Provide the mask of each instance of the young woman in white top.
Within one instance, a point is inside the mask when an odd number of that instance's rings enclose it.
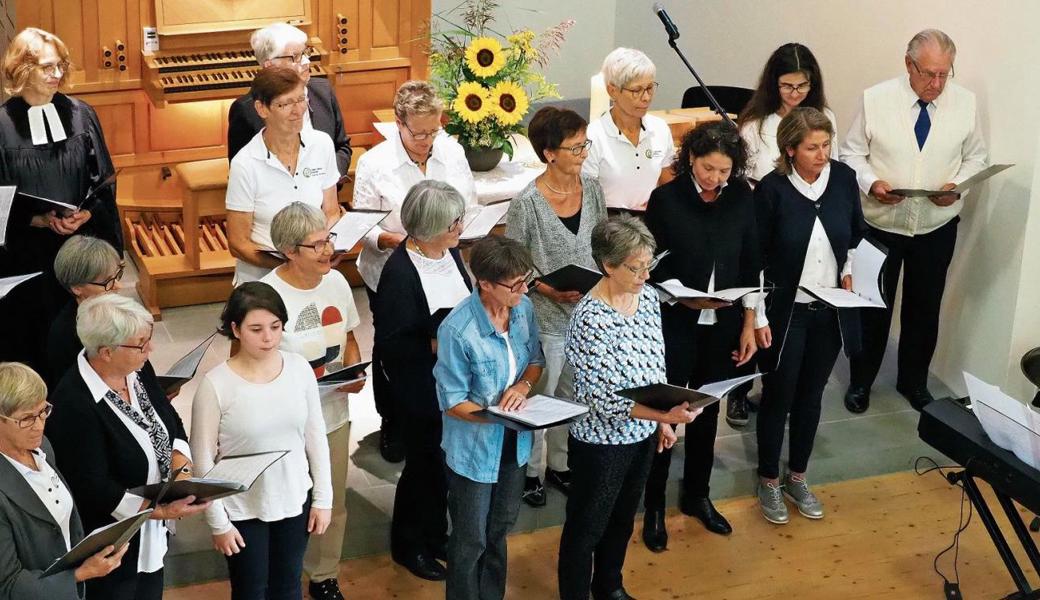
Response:
[[[236,259],[235,284],[258,280],[280,264],[279,260],[261,251],[274,249],[270,234],[271,220],[279,210],[294,201],[300,201],[322,209],[330,225],[339,219],[341,213],[336,194],[336,185],[340,177],[333,142],[325,132],[303,127],[308,109],[306,85],[296,69],[282,66],[272,66],[261,71],[253,80],[251,90],[256,111],[264,122],[264,127],[231,161],[226,199],[229,250]]]
[[[323,535],[331,519],[332,493],[328,447],[315,376],[306,359],[297,354],[279,350],[283,327],[287,320],[286,308],[277,292],[265,282],[248,282],[234,289],[222,315],[221,333],[240,342],[240,352],[206,374],[193,401],[191,447],[199,473],[204,473],[223,457],[287,449],[289,453],[266,469],[246,492],[213,502],[206,512],[215,548],[227,557],[232,598],[298,598],[304,555],[309,534]]]
[[[658,186],[671,180],[673,176],[670,166],[674,158],[674,141],[669,127],[663,119],[647,114],[658,86],[655,80],[656,67],[642,51],[628,48],[616,48],[604,60],[602,71],[612,106],[609,112],[603,115],[590,115],[591,122],[587,130],[587,135],[592,144],[582,168],[582,174],[598,179],[603,190],[607,207],[639,211],[644,211],[651,192]]]
[[[837,127],[834,114],[827,107],[821,70],[815,57],[807,47],[798,43],[787,43],[776,49],[767,61],[760,78],[758,86],[751,99],[738,118],[740,132],[747,145],[748,151],[747,176],[757,182],[774,169],[774,164],[780,155],[776,132],[781,119],[794,108],[800,106],[811,107],[821,111],[829,118],[835,131]],[[837,158],[837,138],[835,137],[832,148],[832,158]]]

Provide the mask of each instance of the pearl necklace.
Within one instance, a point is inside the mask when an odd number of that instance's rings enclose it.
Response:
[[[546,188],[555,193],[564,196],[568,196],[576,192],[580,186],[580,182],[572,191],[564,191],[558,190],[550,185],[548,181],[548,177],[546,176],[542,178],[542,182]]]

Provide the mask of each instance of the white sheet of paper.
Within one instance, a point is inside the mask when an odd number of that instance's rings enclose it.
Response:
[[[972,403],[973,411],[979,420],[987,436],[997,445],[1014,453],[1017,458],[1034,468],[1040,468],[1040,415],[1034,412],[1025,404],[1007,395],[996,386],[987,383],[965,371],[963,375]]]
[[[399,131],[395,121],[389,121],[387,122],[375,122],[373,125],[377,132],[385,139],[389,140],[394,136],[399,135]]]
[[[0,186],[0,247],[5,246],[7,228],[9,220],[9,216],[13,201],[17,188],[14,186]]]
[[[231,481],[250,487],[266,468],[286,455],[288,451],[277,451],[265,452],[247,456],[230,456],[222,458],[205,474],[204,478]]]
[[[843,288],[828,288],[813,286],[799,286],[800,288],[821,301],[835,308],[880,308],[884,305],[879,306],[871,301]]]
[[[853,293],[869,301],[875,306],[882,308],[886,306],[880,287],[880,275],[887,257],[885,253],[866,239],[863,239],[857,247],[853,256],[852,267],[852,273]]]
[[[510,205],[509,200],[499,203],[483,206],[477,205],[468,208],[464,219],[465,227],[460,237],[463,240],[474,240],[487,236],[494,227],[503,222]]]
[[[194,377],[200,363],[209,347],[213,342],[217,334],[215,331],[210,337],[205,340],[198,346],[180,359],[170,367],[165,375],[170,377],[185,378],[190,378]]]
[[[330,233],[336,233],[335,250],[339,252],[346,252],[351,250],[364,236],[369,231],[387,217],[389,213],[385,212],[370,212],[350,211],[342,215],[335,225],[331,228]]]
[[[953,191],[962,193],[966,191],[971,187],[1015,165],[1013,164],[997,164],[991,165],[956,186]]]
[[[529,398],[526,406],[521,411],[506,411],[496,406],[488,407],[488,411],[497,415],[501,415],[534,427],[550,424],[581,415],[588,412],[588,408],[578,404],[544,395],[538,394]]]
[[[746,382],[761,376],[761,373],[756,373],[739,377],[721,381],[706,384],[697,389],[696,391],[718,398],[723,397],[737,387]]]
[[[0,279],[0,300],[4,297],[20,284],[36,276],[41,274],[41,272],[31,273],[32,274],[19,275]]]
[[[749,293],[760,291],[758,287],[745,287],[731,288],[710,292],[704,292],[691,288],[682,285],[678,279],[671,279],[657,284],[673,297],[679,299],[696,299],[700,298],[721,300],[733,303]]]

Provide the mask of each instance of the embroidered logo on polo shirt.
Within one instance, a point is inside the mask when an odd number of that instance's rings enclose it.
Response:
[[[663,154],[663,150],[654,150],[649,148],[645,150],[645,155],[647,159],[655,158],[659,157]]]
[[[314,176],[316,177],[321,176],[325,174],[325,169],[322,167],[318,167],[310,168],[312,167],[307,167],[303,169],[303,173],[304,177],[310,177]]]

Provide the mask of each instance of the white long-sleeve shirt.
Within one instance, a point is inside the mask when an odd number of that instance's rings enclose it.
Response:
[[[268,468],[247,492],[214,501],[206,512],[207,521],[214,535],[229,532],[233,521],[253,519],[270,522],[300,515],[308,490],[312,490],[312,508],[332,508],[332,489],[329,451],[316,380],[308,362],[298,354],[279,351],[282,358],[282,371],[270,382],[260,384],[247,381],[236,373],[224,362],[206,374],[195,395],[192,411],[191,447],[197,476],[204,475],[221,457],[288,449],[288,454]]]

